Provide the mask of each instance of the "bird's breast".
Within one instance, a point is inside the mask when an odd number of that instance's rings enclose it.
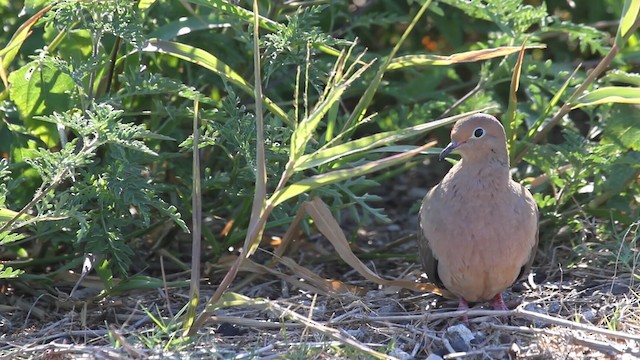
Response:
[[[443,282],[448,289],[470,301],[484,300],[497,294],[513,283],[526,259],[529,252],[522,249],[534,240],[530,233],[527,217],[531,215],[518,210],[519,198],[511,191],[509,186],[500,188],[477,179],[472,181],[460,182],[452,181],[439,188],[437,193],[432,196],[438,206],[428,206],[423,216],[432,218],[425,222],[425,235],[429,240],[434,255],[439,261],[438,271]]]

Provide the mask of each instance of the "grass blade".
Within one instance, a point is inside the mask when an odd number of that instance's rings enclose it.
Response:
[[[526,48],[526,43],[527,39],[525,39],[520,49],[519,55],[514,68],[511,81],[508,108],[506,114],[503,118],[503,122],[506,122],[505,127],[507,142],[507,149],[513,149],[516,138],[516,131],[520,123],[517,118],[516,110],[517,108],[517,92],[519,88],[519,84],[523,61]]]
[[[254,93],[254,99],[256,106],[255,116],[256,122],[256,180],[249,228],[254,228],[263,214],[266,201],[266,186],[267,182],[265,149],[264,128],[262,84],[261,79],[261,69],[259,39],[259,32],[258,19],[254,17],[253,39],[254,51],[254,76],[255,80]],[[262,229],[260,229],[252,238],[252,232],[248,232],[245,240],[243,256],[247,257],[251,256],[258,246]],[[254,14],[258,14],[258,1],[254,0],[253,3]]]
[[[225,276],[214,293],[208,301],[204,309],[189,328],[185,335],[192,336],[203,326],[212,310],[223,296],[231,283],[235,278],[244,260],[248,258],[256,249],[268,216],[273,208],[265,206],[266,202],[266,164],[264,142],[264,126],[262,106],[263,101],[261,76],[259,42],[259,27],[257,23],[258,19],[254,17],[254,64],[255,88],[254,97],[256,104],[256,181],[250,221],[244,242],[242,251]],[[258,14],[258,2],[254,0],[253,5],[254,11]]]
[[[192,193],[192,251],[191,274],[189,303],[187,307],[186,318],[183,325],[183,329],[187,331],[195,321],[196,311],[199,301],[200,267],[201,250],[202,212],[202,195],[201,186],[199,136],[199,103],[195,99],[194,104],[193,131],[193,140]]]
[[[521,46],[507,46],[503,47],[493,48],[488,49],[476,50],[453,54],[448,56],[434,55],[408,55],[395,58],[391,61],[387,69],[394,70],[410,67],[427,66],[443,66],[461,63],[475,62],[509,55],[522,50]],[[526,46],[525,49],[545,49],[546,45],[533,45],[531,46]]]
[[[609,103],[640,104],[640,88],[611,86],[597,89],[581,96],[572,105],[572,109],[581,108],[579,107]]]
[[[219,15],[211,15],[205,18],[192,16],[187,18],[181,18],[160,27],[149,34],[148,38],[157,38],[167,40],[175,38],[184,35],[193,33],[198,31],[229,27],[230,24],[221,20]]]
[[[622,46],[626,42],[624,38],[637,27],[637,23],[639,18],[640,12],[640,0],[629,0],[625,2],[622,14],[622,18],[617,32],[615,44]]]
[[[351,168],[347,169],[342,169],[310,177],[292,184],[274,193],[269,200],[269,204],[274,207],[289,199],[298,195],[320,187],[360,176],[392,166],[403,162],[424,150],[435,145],[435,141],[416,148],[408,152],[394,155]]]
[[[295,162],[294,167],[294,171],[300,171],[319,166],[345,156],[354,154],[391,143],[403,140],[409,137],[416,136],[439,127],[452,123],[461,118],[486,110],[482,109],[422,124],[417,125],[403,129],[385,132],[372,135],[331,147],[321,149],[312,154],[304,155]]]
[[[294,162],[303,155],[307,144],[320,122],[324,117],[338,102],[342,95],[353,82],[368,68],[370,64],[366,64],[358,69],[353,74],[345,73],[342,75],[338,75],[327,85],[326,92],[321,103],[317,105],[311,114],[298,124],[292,135],[291,146],[291,158]],[[338,58],[337,73],[342,73],[342,67],[346,58],[342,56]]]
[[[191,3],[207,7],[228,15],[235,19],[241,19],[250,24],[255,24],[256,22],[254,18],[254,12],[248,10],[223,0],[187,0]],[[284,29],[285,26],[277,22],[262,16],[258,16],[258,20],[257,23],[259,27],[273,32]]]

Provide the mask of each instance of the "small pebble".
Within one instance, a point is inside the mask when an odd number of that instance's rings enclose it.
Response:
[[[225,337],[230,336],[239,336],[244,334],[248,332],[248,330],[240,327],[235,324],[227,323],[226,322],[220,324],[216,332],[218,334],[221,336]]]
[[[546,314],[547,312],[543,307],[538,304],[533,303],[529,303],[524,306],[525,310],[541,314]],[[542,321],[538,320],[534,320],[533,323],[535,327],[545,327],[545,323]]]
[[[589,308],[581,312],[582,318],[589,323],[593,323],[594,321],[597,317],[597,310],[596,312],[593,308]]]
[[[395,348],[389,352],[389,356],[390,356],[403,360],[407,360],[412,359],[412,356],[408,353],[400,349],[396,348]]]
[[[474,338],[473,333],[463,324],[458,324],[447,328],[446,336],[450,343],[453,348],[457,351],[469,351],[471,348],[471,342]]]
[[[444,359],[440,356],[434,353],[432,353],[424,360],[442,360]]]
[[[397,224],[391,224],[386,227],[386,229],[387,231],[392,232],[397,232],[401,230],[401,227]]]
[[[560,313],[561,308],[561,304],[558,302],[553,302],[549,304],[547,312],[551,314],[556,314]]]

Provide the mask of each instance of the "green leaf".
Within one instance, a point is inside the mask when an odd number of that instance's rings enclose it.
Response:
[[[387,58],[380,66],[373,77],[369,82],[369,84],[356,105],[342,129],[346,133],[352,131],[365,117],[366,112],[372,101],[375,94],[378,90],[382,82],[382,78],[388,69],[391,62],[398,52],[400,48],[420,19],[425,13],[427,9],[432,2],[432,0],[426,0],[423,4],[404,31],[402,35],[389,54]]]
[[[371,64],[366,64],[358,68],[352,65],[345,69],[350,51],[342,54],[336,62],[332,77],[327,81],[327,85],[321,99],[312,112],[300,122],[293,132],[291,139],[291,153],[290,158],[294,162],[304,154],[305,148],[312,135],[325,115],[337,104],[343,94],[356,79],[360,77]]]
[[[618,105],[613,108],[610,113],[606,122],[603,137],[603,143],[615,144],[624,149],[632,149],[636,151],[640,151],[640,107],[631,105]]]
[[[4,232],[0,232],[0,245],[4,245],[9,244],[22,239],[25,238],[25,234],[19,233],[12,233],[8,231],[2,231]]]
[[[603,76],[602,80],[605,80],[609,82],[614,82],[623,83],[635,86],[640,87],[640,74],[636,73],[628,73],[622,70],[618,69],[614,69],[609,72]]]
[[[43,35],[43,40],[48,43],[52,43],[63,34],[65,41],[60,41],[56,48],[56,55],[64,59],[72,59],[79,62],[84,61],[91,56],[93,44],[92,36],[90,31],[86,29],[60,30],[52,24],[45,27],[45,31]]]
[[[95,267],[96,272],[103,282],[109,291],[113,286],[113,272],[109,264],[110,263],[108,259],[102,259],[97,261]]]
[[[621,19],[616,38],[616,43],[619,44],[622,40],[634,26],[636,22],[640,13],[640,0],[629,0],[625,2],[623,12],[622,19]]]
[[[38,115],[46,115],[67,110],[70,105],[69,93],[74,89],[75,85],[72,78],[49,65],[40,64],[36,61],[32,61],[16,71],[9,76],[9,81],[12,85],[9,91],[10,97],[18,109],[28,129],[38,136],[50,147],[56,145],[58,141],[58,133],[55,126],[32,118]]]
[[[585,106],[611,103],[640,104],[640,88],[610,86],[612,87],[603,87],[590,92],[578,98],[572,106],[572,110],[578,108]]]
[[[136,275],[127,278],[121,281],[115,283],[108,293],[112,294],[116,294],[144,289],[148,290],[162,288],[166,286],[173,287],[185,287],[190,284],[186,281],[178,281],[166,282],[161,279],[140,275]]]
[[[253,24],[253,12],[223,0],[190,0],[188,2],[214,9],[225,14],[231,15],[235,18],[241,19],[248,23]],[[283,29],[284,25],[262,16],[259,16],[259,26],[270,31],[277,31]]]
[[[6,267],[2,264],[0,264],[0,279],[16,278],[24,273],[24,271],[20,269],[15,269],[15,270],[11,267]]]
[[[4,225],[4,224],[18,215],[18,212],[2,207],[0,207],[0,226]],[[24,214],[20,216],[20,219],[24,220],[28,220],[32,217],[26,214]],[[0,236],[1,239],[3,237],[1,236]]]
[[[204,50],[186,44],[158,39],[150,39],[144,46],[142,50],[147,52],[164,53],[193,63],[208,69],[237,86],[249,95],[254,95],[254,88],[240,75],[225,63],[221,61],[214,55]],[[275,115],[291,126],[293,126],[293,122],[283,110],[271,100],[263,95],[263,100],[267,108]]]
[[[22,45],[31,34],[31,30],[34,25],[45,13],[51,9],[52,5],[49,5],[41,10],[30,18],[18,28],[9,42],[4,48],[0,50],[0,77],[7,86],[7,79],[5,71],[18,53]]]
[[[47,3],[51,1],[47,0],[25,0],[24,3],[24,11],[27,12],[33,11],[43,6]]]
[[[592,52],[604,55],[609,51],[608,42],[608,34],[591,26],[583,24],[576,24],[569,21],[561,21],[553,17],[551,18],[555,21],[548,26],[544,27],[534,35],[542,35],[559,32],[567,35],[572,43],[578,44],[581,52],[585,53],[588,49]]]
[[[225,292],[222,296],[220,300],[214,304],[210,305],[211,306],[207,309],[211,311],[222,308],[233,307],[257,305],[264,303],[264,301],[259,298],[253,299],[237,293],[231,292]]]
[[[149,35],[149,38],[157,38],[167,40],[198,31],[229,27],[229,23],[221,20],[219,14],[211,14],[205,18],[199,16],[197,17],[182,17],[158,28]]]
[[[566,91],[570,84],[572,80],[576,75],[581,66],[579,64],[573,72],[564,82],[561,87],[557,90],[552,98],[549,102],[544,111],[538,118],[531,126],[524,140],[525,144],[533,138],[544,122],[548,115],[551,111],[559,102],[562,96]],[[516,156],[518,156],[526,145],[520,143],[516,143],[515,149],[517,149],[512,153]]]
[[[523,33],[533,25],[538,23],[543,19],[548,16],[545,2],[539,2],[540,6],[534,6],[522,3],[529,3],[528,1],[516,0],[441,0],[440,2],[460,9],[470,16],[489,21],[496,25],[500,31],[511,36]]]
[[[140,9],[147,9],[153,5],[158,0],[139,0],[137,7]]]

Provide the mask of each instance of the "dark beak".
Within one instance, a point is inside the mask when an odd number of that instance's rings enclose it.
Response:
[[[441,161],[449,154],[453,151],[460,145],[463,144],[453,141],[447,145],[442,151],[439,155],[439,160]]]

